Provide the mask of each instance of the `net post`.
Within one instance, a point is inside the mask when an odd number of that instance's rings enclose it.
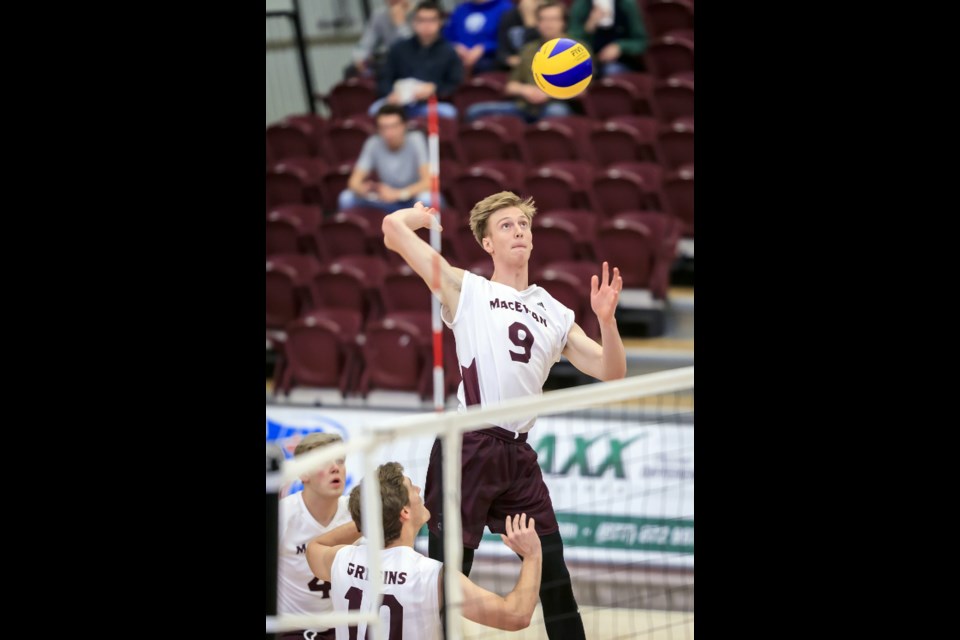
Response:
[[[282,484],[282,480],[280,471],[284,455],[279,446],[272,444],[266,444],[266,587],[265,614],[268,620],[275,619],[277,612],[279,533],[279,494]],[[275,639],[277,634],[268,632],[266,636],[267,640]]]
[[[452,425],[447,428],[443,438],[442,450],[443,500],[443,521],[444,571],[446,640],[459,640],[463,637],[462,616],[462,607],[463,597],[460,582],[457,578],[462,571],[463,542],[460,503],[461,486],[462,432],[460,428]]]
[[[441,312],[439,299],[440,287],[440,279],[439,256],[442,248],[440,232],[439,167],[439,129],[437,107],[437,99],[434,94],[428,100],[428,126],[429,160],[431,183],[431,205],[437,210],[435,223],[430,230],[431,245],[436,253],[433,266],[431,310],[434,361],[433,368],[434,409],[439,412],[444,410],[445,392],[443,362],[443,350]]]
[[[367,555],[371,574],[369,579],[371,588],[375,597],[372,611],[377,615],[382,604],[384,588],[382,566],[382,552],[384,545],[381,492],[379,478],[373,453],[378,447],[374,446],[364,451],[363,478],[361,483],[362,501],[361,508],[364,533],[370,551]],[[386,630],[380,622],[379,614],[367,624],[368,631],[372,626],[374,640],[386,640]]]

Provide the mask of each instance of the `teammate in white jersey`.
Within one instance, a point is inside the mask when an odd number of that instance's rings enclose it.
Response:
[[[441,640],[443,636],[441,614],[443,595],[443,564],[422,555],[413,548],[416,535],[431,514],[422,501],[419,487],[414,486],[399,463],[389,462],[377,468],[382,501],[384,545],[381,557],[384,591],[380,615],[388,630],[387,640]],[[462,574],[458,574],[464,597],[462,615],[471,621],[504,630],[518,630],[528,627],[536,605],[541,573],[541,550],[533,519],[527,520],[526,514],[519,514],[505,521],[504,543],[523,558],[517,585],[505,598],[479,587]],[[370,611],[374,607],[375,595],[370,588],[369,546],[329,545],[321,544],[331,533],[309,543],[306,557],[317,578],[332,582],[333,608],[339,611],[355,610]],[[361,509],[361,489],[358,485],[350,494],[349,507],[357,530],[362,532]],[[354,633],[347,626],[337,627],[337,640],[366,637],[366,624],[360,624]]]
[[[346,481],[345,460],[338,459],[309,474],[302,475],[303,490],[282,499],[279,504],[279,535],[280,545],[278,575],[278,614],[311,614],[331,612],[331,583],[318,580],[311,571],[305,556],[308,543],[317,536],[351,521],[347,496],[343,495]],[[308,434],[296,446],[293,456],[298,456],[308,451],[343,440],[338,434],[318,432]],[[306,638],[316,640],[334,640],[334,629],[320,628],[286,632],[279,636],[285,640]]]
[[[552,366],[563,354],[578,370],[603,381],[623,378],[626,372],[625,353],[614,315],[623,282],[616,267],[610,276],[608,263],[602,263],[602,277],[592,276],[590,298],[601,329],[602,345],[589,338],[574,320],[574,314],[537,285],[529,284],[528,265],[533,246],[532,218],[537,211],[531,199],[524,200],[510,192],[497,193],[477,202],[470,213],[470,225],[478,242],[494,261],[494,273],[489,280],[453,267],[414,232],[435,223],[433,211],[418,204],[385,217],[382,225],[386,247],[398,253],[432,287],[434,259],[439,259],[442,318],[454,333],[462,380],[458,393],[461,408],[472,405],[492,405],[509,398],[539,394]],[[534,425],[534,416],[463,434],[461,508],[464,545],[463,572],[468,575],[485,526],[495,533],[504,533],[504,517],[511,513],[524,512],[536,519],[543,550],[543,578],[540,596],[547,632],[551,640],[585,638],[565,561],[559,527],[537,460],[536,452],[526,443],[527,433]],[[426,504],[436,515],[429,523],[431,557],[442,561],[442,486],[441,445],[438,439],[432,449],[426,482]]]

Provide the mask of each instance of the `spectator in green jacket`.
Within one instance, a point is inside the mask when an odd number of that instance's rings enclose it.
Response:
[[[569,33],[571,38],[589,46],[594,53],[595,67],[598,78],[628,72],[645,70],[641,56],[646,50],[648,38],[637,0],[574,0],[570,10]]]

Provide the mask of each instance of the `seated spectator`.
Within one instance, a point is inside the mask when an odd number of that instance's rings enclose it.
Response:
[[[595,68],[598,77],[605,77],[628,72],[645,70],[641,56],[646,50],[648,38],[637,0],[574,0],[570,10],[570,38],[589,46],[594,52]]]
[[[453,46],[467,72],[481,73],[485,71],[495,70],[498,66],[497,60],[498,30],[501,16],[513,8],[512,0],[465,0],[453,11],[444,30],[445,37]]]
[[[398,41],[389,50],[377,82],[379,99],[372,104],[369,111],[370,116],[375,115],[383,104],[403,105],[407,117],[415,117],[427,114],[427,99],[434,94],[440,101],[452,95],[463,78],[463,66],[457,54],[441,34],[442,18],[439,7],[432,1],[421,1],[414,10],[412,20],[414,37]],[[438,102],[438,116],[454,119],[458,116],[456,109],[450,102]]]
[[[405,110],[400,106],[386,104],[379,109],[375,119],[377,133],[366,140],[348,181],[348,188],[339,194],[338,205],[340,211],[355,206],[368,206],[383,209],[386,214],[402,208],[412,207],[418,200],[431,207],[429,164],[426,142],[421,131],[407,131]],[[372,171],[376,171],[379,181],[374,181],[369,178]]]
[[[353,61],[344,74],[345,80],[354,77],[375,77],[382,64],[387,51],[396,41],[411,37],[413,33],[410,23],[409,16],[411,5],[409,0],[387,0],[387,4],[374,12],[352,54]]]
[[[537,23],[536,10],[543,0],[520,0],[517,6],[502,15],[498,29],[497,61],[501,69],[512,70],[520,61],[519,50],[526,44],[539,38]]]
[[[537,7],[536,12],[539,38],[525,45],[520,51],[520,61],[512,71],[504,93],[517,99],[512,101],[475,103],[468,110],[466,120],[470,121],[486,115],[512,115],[530,122],[549,116],[566,116],[572,113],[569,101],[552,99],[537,86],[533,75],[532,64],[534,56],[544,43],[557,37],[565,37],[566,15],[565,6],[553,0],[548,0]]]

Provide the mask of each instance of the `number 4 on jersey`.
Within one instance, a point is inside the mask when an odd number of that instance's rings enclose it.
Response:
[[[315,576],[308,585],[309,589],[313,592],[318,591],[323,591],[322,599],[329,599],[330,597],[329,593],[332,586],[330,582],[322,582]]]

